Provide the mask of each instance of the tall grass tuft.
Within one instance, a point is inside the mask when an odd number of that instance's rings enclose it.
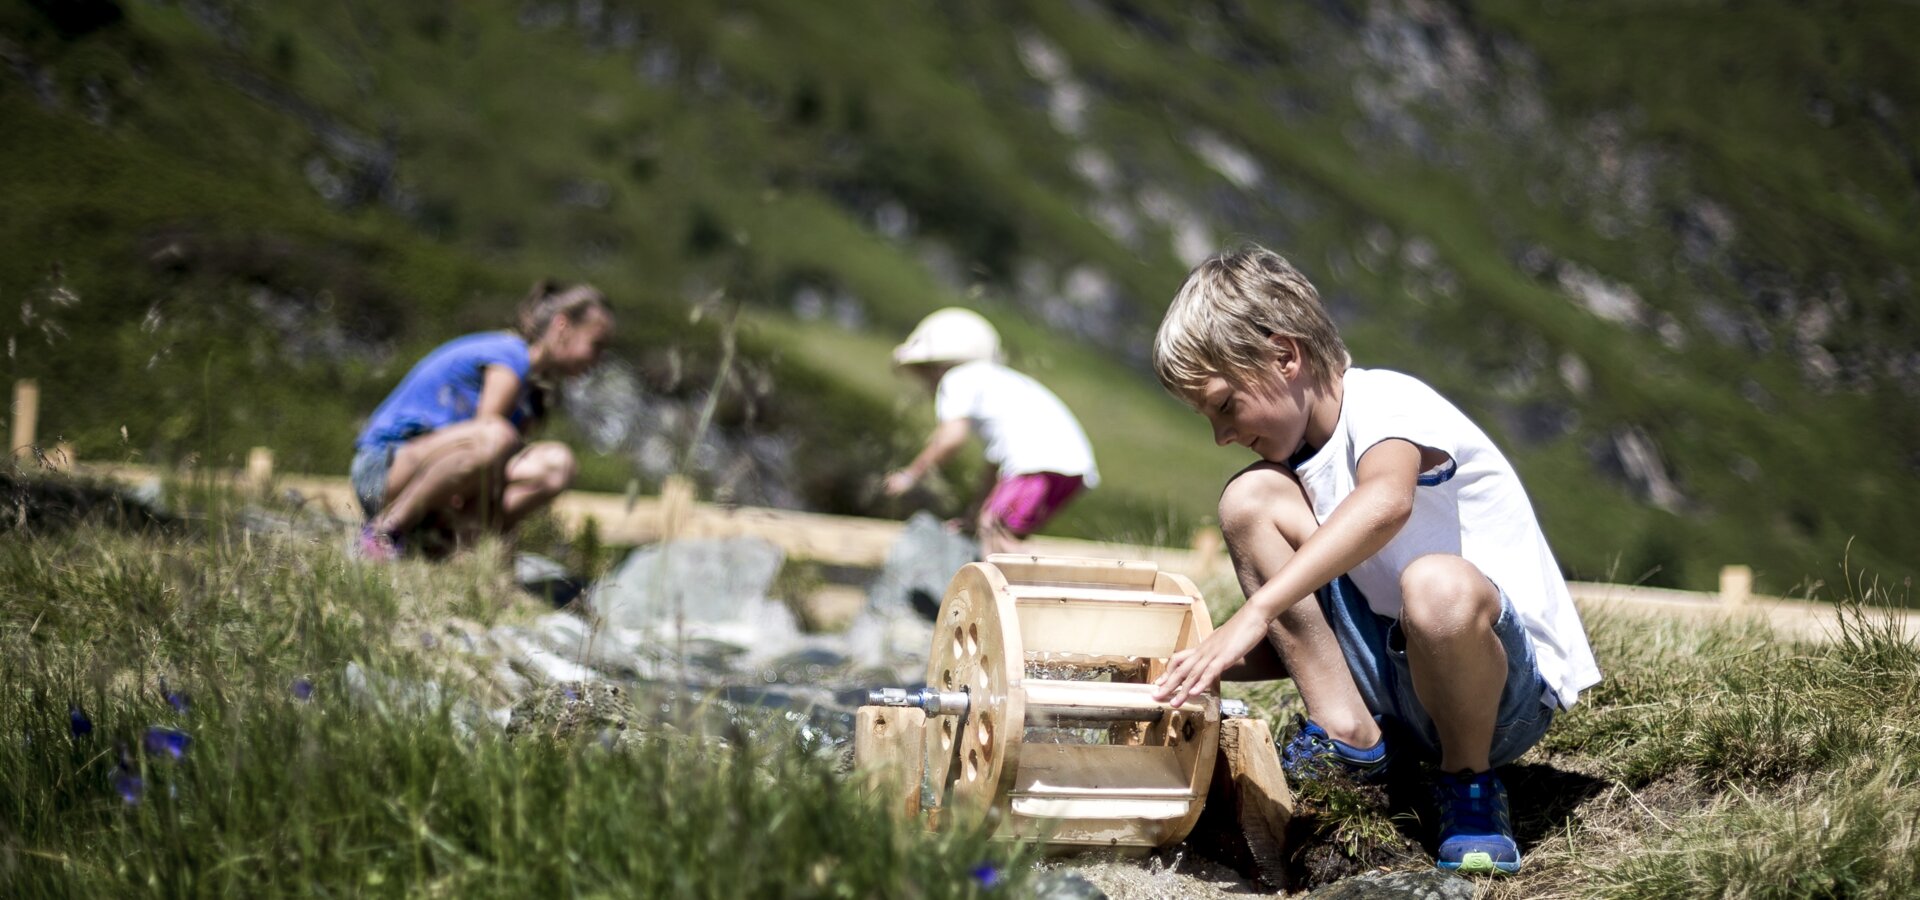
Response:
[[[1920,742],[1912,739],[1920,725],[1920,644],[1866,603],[1876,596],[1856,594],[1840,605],[1838,629],[1830,641],[1784,642],[1760,624],[1703,626],[1602,618],[1591,623],[1607,679],[1584,699],[1585,709],[1558,722],[1547,738],[1548,748],[1600,758],[1618,779],[1640,784],[1683,769],[1720,784],[1771,783],[1809,774],[1842,770],[1863,759],[1894,761],[1920,772]]]
[[[1630,864],[1614,866],[1598,887],[1600,896],[1626,898],[1718,897],[1769,898],[1908,897],[1920,882],[1920,789],[1911,766],[1887,765],[1826,774],[1773,797],[1736,793],[1689,821],[1661,848],[1641,851]]]
[[[1557,753],[1586,760],[1630,787],[1670,777],[1706,788],[1705,808],[1684,809],[1639,847],[1616,848],[1586,872],[1597,895],[1613,897],[1848,897],[1909,896],[1920,874],[1920,642],[1874,608],[1888,604],[1883,591],[1857,583],[1839,607],[1838,625],[1825,641],[1783,641],[1759,624],[1692,625],[1607,617],[1589,621],[1608,678],[1550,732],[1546,744]]]
[[[439,669],[411,629],[454,613],[512,617],[515,595],[485,560],[446,567],[369,567],[346,559],[329,544],[243,534],[217,522],[185,537],[123,533],[90,524],[60,535],[15,533],[0,545],[0,821],[0,882],[7,897],[176,896],[413,896],[966,897],[983,892],[982,865],[999,885],[1018,885],[1027,870],[1020,850],[962,832],[933,835],[891,818],[882,803],[834,774],[834,761],[779,733],[704,735],[653,729],[633,738],[506,736],[493,729],[465,727],[460,683],[414,691]],[[368,673],[390,702],[370,702],[342,675],[349,661]]]

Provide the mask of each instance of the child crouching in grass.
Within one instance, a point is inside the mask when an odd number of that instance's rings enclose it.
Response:
[[[357,440],[350,478],[367,518],[355,548],[360,557],[381,561],[398,558],[404,541],[450,532],[456,543],[482,527],[506,534],[529,515],[547,506],[571,484],[577,464],[569,448],[556,441],[525,441],[547,414],[553,391],[563,379],[584,374],[600,357],[615,331],[612,309],[605,295],[591,286],[541,281],[520,304],[516,330],[467,335],[444,344],[419,361],[373,414]]]
[[[1391,753],[1436,762],[1435,792],[1442,819],[1437,865],[1462,872],[1513,873],[1522,863],[1496,767],[1511,762],[1540,740],[1558,712],[1601,678],[1578,613],[1514,469],[1480,428],[1424,383],[1398,372],[1354,367],[1313,286],[1279,254],[1252,246],[1204,261],[1190,273],[1159,328],[1152,359],[1162,384],[1208,419],[1218,445],[1244,445],[1261,459],[1232,477],[1219,500],[1219,516],[1247,603],[1198,647],[1175,656],[1157,683],[1156,695],[1175,704],[1209,688],[1263,644],[1270,645],[1296,684],[1308,712],[1305,727],[1282,750],[1289,775],[1310,777],[1318,766],[1337,766],[1365,779],[1384,775]],[[1381,725],[1392,723],[1411,746],[1388,746]]]
[[[1035,380],[1000,363],[999,335],[989,322],[969,309],[947,308],[928,315],[893,353],[895,365],[917,377],[934,395],[938,425],[922,450],[907,466],[888,474],[883,487],[890,496],[900,496],[936,467],[953,457],[972,435],[978,434],[985,444],[984,456],[990,467],[972,521],[984,554],[1019,551],[1023,540],[1051,519],[1072,497],[1098,484],[1098,474],[1089,442],[1076,419],[1058,397]]]

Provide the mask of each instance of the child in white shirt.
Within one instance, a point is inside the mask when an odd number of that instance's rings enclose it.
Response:
[[[1331,765],[1366,778],[1385,772],[1389,749],[1382,725],[1395,726],[1395,750],[1437,762],[1436,796],[1442,817],[1438,865],[1463,872],[1511,873],[1520,868],[1503,786],[1492,770],[1518,757],[1541,738],[1554,717],[1601,679],[1582,624],[1518,476],[1486,434],[1430,387],[1402,373],[1354,368],[1312,285],[1282,257],[1261,247],[1250,247],[1206,260],[1191,272],[1160,326],[1152,360],[1163,385],[1209,419],[1217,444],[1242,444],[1261,458],[1231,479],[1220,500],[1220,520],[1248,602],[1197,648],[1177,654],[1156,684],[1159,698],[1178,704],[1236,668],[1252,669],[1269,646],[1300,689],[1308,720],[1283,751],[1283,767],[1304,778]]]
[[[1089,443],[1077,420],[1057,396],[1033,379],[999,363],[999,337],[989,322],[969,309],[947,308],[928,315],[893,353],[895,364],[919,378],[934,395],[938,426],[914,461],[887,476],[884,489],[892,496],[903,494],[934,468],[951,458],[973,434],[981,437],[990,472],[973,521],[984,553],[1012,552],[1082,490],[1096,486],[1099,477]]]

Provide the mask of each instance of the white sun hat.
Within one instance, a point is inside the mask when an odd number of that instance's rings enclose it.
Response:
[[[901,344],[893,350],[893,360],[896,365],[942,362],[960,362],[997,359],[1000,353],[1000,338],[991,323],[977,313],[965,308],[949,307],[935,311],[924,318]]]

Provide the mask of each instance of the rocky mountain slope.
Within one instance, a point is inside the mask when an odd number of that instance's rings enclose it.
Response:
[[[42,428],[90,456],[231,459],[252,443],[276,446],[287,468],[345,469],[348,433],[418,352],[458,330],[492,326],[534,276],[591,278],[623,304],[619,362],[572,396],[592,487],[648,486],[685,464],[719,497],[885,515],[870,476],[903,456],[929,421],[923,404],[886,370],[884,350],[926,310],[969,301],[1003,324],[1017,364],[1051,384],[1087,419],[1109,481],[1059,525],[1077,534],[1181,540],[1238,462],[1144,374],[1144,345],[1186,266],[1223,245],[1253,239],[1285,251],[1319,284],[1361,363],[1423,376],[1485,423],[1520,465],[1565,566],[1580,576],[1704,587],[1724,561],[1754,564],[1760,590],[1784,592],[1841,578],[1840,561],[1898,581],[1912,572],[1920,514],[1920,344],[1911,261],[1920,257],[1920,77],[1898,35],[1914,33],[1920,12],[1891,5],[1607,6],[1328,0],[1314,4],[745,2],[693,5],[622,2],[244,4],[221,0],[31,0],[0,7],[0,242],[10,373],[49,386]],[[723,326],[737,314],[741,355],[718,381]],[[698,413],[718,383],[717,427],[689,454]]]

